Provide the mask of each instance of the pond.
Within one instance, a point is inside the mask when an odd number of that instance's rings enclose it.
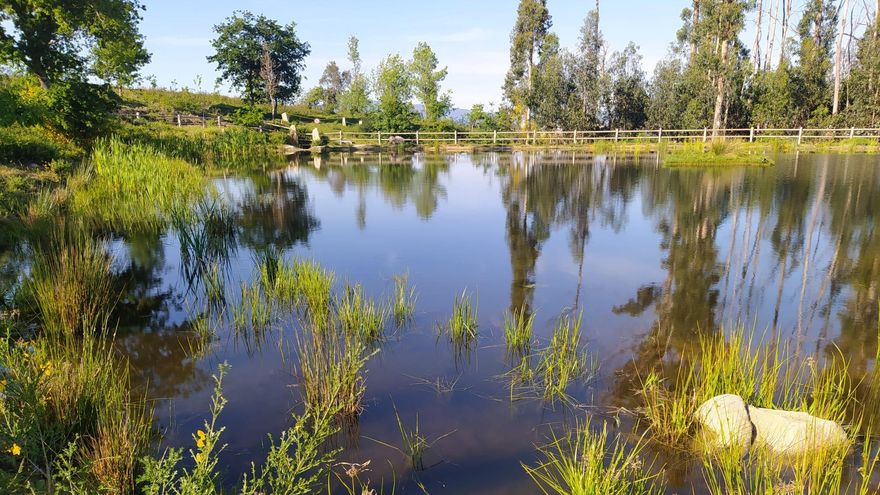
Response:
[[[367,476],[375,482],[397,480],[399,493],[536,493],[536,488],[520,464],[537,462],[536,444],[546,443],[553,429],[592,418],[625,435],[632,429],[637,377],[669,356],[693,352],[698,336],[742,324],[759,337],[779,338],[805,354],[843,353],[855,369],[870,369],[876,356],[880,273],[880,171],[875,157],[862,155],[779,155],[773,168],[666,169],[654,157],[591,156],[577,151],[469,154],[346,154],[300,158],[262,172],[214,178],[211,186],[219,200],[231,206],[231,225],[217,254],[230,293],[257,277],[257,260],[273,249],[286,259],[311,258],[335,272],[337,290],[344,282],[361,283],[366,293],[379,299],[392,293],[395,275],[407,274],[418,295],[413,321],[403,326],[387,325],[387,337],[367,364],[365,410],[338,440],[344,461],[371,462]],[[198,289],[189,283],[188,257],[176,230],[117,236],[112,243],[118,270],[130,272],[131,283],[121,303],[125,311],[118,338],[132,362],[138,386],[148,386],[166,446],[187,446],[207,415],[217,364],[231,364],[223,386],[229,403],[219,421],[223,426],[225,482],[232,485],[269,449],[268,434],[277,435],[303,407],[297,383],[296,319],[279,317],[262,336],[242,337],[225,324],[209,348],[193,355],[187,327],[199,304]],[[503,314],[523,308],[535,315],[535,347],[545,346],[560,315],[582,315],[583,344],[595,372],[568,388],[571,400],[549,402],[511,386],[512,360],[504,345]],[[464,289],[477,301],[478,336],[474,345],[463,353],[438,333]],[[424,456],[425,470],[412,472],[403,453],[397,417],[433,443]],[[670,492],[686,490],[701,478],[697,469],[660,456],[671,466],[666,475]]]

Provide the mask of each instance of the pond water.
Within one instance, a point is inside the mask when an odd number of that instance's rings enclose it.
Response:
[[[389,336],[367,366],[365,412],[340,440],[343,461],[370,462],[370,480],[397,479],[399,493],[449,493],[523,494],[537,491],[520,465],[537,461],[535,445],[545,442],[552,427],[583,421],[589,415],[626,434],[633,421],[626,411],[638,405],[633,388],[639,374],[672,355],[694,351],[698,335],[741,323],[763,335],[777,335],[805,353],[844,352],[855,369],[870,369],[876,354],[880,261],[880,169],[874,156],[779,155],[773,168],[666,169],[653,156],[619,157],[548,151],[450,155],[336,155],[299,158],[262,173],[214,178],[211,186],[233,209],[234,227],[225,245],[227,287],[233,292],[255,276],[257,258],[268,249],[280,249],[286,259],[313,258],[336,273],[337,288],[345,281],[361,283],[368,294],[379,297],[392,293],[394,275],[407,273],[419,296],[414,321],[400,330],[388,325]],[[197,310],[197,292],[188,284],[178,235],[172,229],[114,239],[117,268],[130,272],[132,282],[121,304],[125,311],[119,341],[132,360],[137,384],[149,386],[166,445],[187,447],[208,413],[212,374],[223,361],[232,365],[223,385],[229,403],[222,416],[226,480],[231,486],[268,448],[267,434],[278,435],[303,408],[296,385],[295,320],[280,319],[261,339],[242,339],[224,327],[208,351],[191,355],[187,322]],[[574,404],[554,404],[511,390],[502,328],[504,311],[524,307],[535,314],[536,348],[545,345],[559,315],[582,312],[583,344],[598,367],[597,376],[569,388]],[[465,288],[478,298],[478,340],[471,353],[459,354],[436,330],[451,314],[453,300]],[[401,446],[395,410],[406,425],[418,424],[428,441],[445,435],[426,452],[424,472],[410,472],[404,455],[385,444]],[[673,466],[667,476],[670,492],[685,490],[700,474],[690,466]]]

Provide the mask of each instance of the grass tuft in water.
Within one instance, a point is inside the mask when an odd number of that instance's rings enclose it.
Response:
[[[408,282],[408,274],[394,275],[394,282],[395,286],[392,310],[395,322],[398,326],[402,326],[413,318],[417,298],[414,287],[410,286]]]
[[[448,323],[447,328],[450,340],[456,347],[463,348],[469,347],[477,337],[477,324],[476,320],[477,310],[477,303],[468,295],[466,289],[461,294],[455,298],[453,306],[452,315]]]
[[[103,323],[114,304],[113,288],[112,261],[100,241],[82,238],[51,241],[47,247],[36,249],[30,277],[26,282],[24,288],[41,319],[42,330],[50,335],[82,334],[85,330]]]
[[[504,316],[504,330],[505,340],[508,352],[522,355],[530,352],[535,316],[535,313],[527,314],[525,306],[521,306],[519,310],[512,312],[506,312]]]
[[[581,325],[582,317],[580,313],[575,320],[568,315],[559,318],[553,332],[549,346],[541,351],[541,355],[538,370],[541,379],[544,398],[550,400],[568,397],[567,389],[571,383],[588,375],[592,367],[586,354],[580,347],[581,337]]]
[[[591,432],[588,424],[576,428],[563,437],[554,436],[551,443],[538,449],[543,457],[536,466],[522,465],[527,473],[545,494],[572,495],[628,494],[633,495],[659,494],[663,493],[663,486],[656,475],[649,474],[641,458],[642,446],[641,441],[629,450],[619,438],[609,441],[606,426],[598,433]]]
[[[353,286],[347,285],[344,289],[342,297],[338,297],[336,301],[336,312],[342,331],[355,337],[369,345],[382,339],[387,313],[386,308],[366,296],[361,285],[357,284]]]
[[[297,351],[300,365],[299,382],[302,397],[308,411],[334,410],[344,417],[356,417],[363,409],[362,400],[365,392],[364,366],[372,353],[368,351],[365,342],[348,334],[343,334],[332,329],[328,331],[306,331],[297,337]]]
[[[331,294],[332,286],[335,278],[333,273],[321,267],[317,262],[298,260],[293,267],[293,275],[300,305],[313,325],[315,329],[322,330],[330,324]]]

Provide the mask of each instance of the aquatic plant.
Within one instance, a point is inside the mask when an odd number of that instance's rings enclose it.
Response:
[[[360,283],[353,286],[345,286],[342,297],[336,298],[336,313],[343,332],[348,333],[368,344],[374,343],[382,338],[384,329],[387,312],[386,308],[373,300],[367,298]]]
[[[538,367],[538,372],[541,378],[541,385],[545,399],[567,398],[567,388],[573,381],[585,377],[591,369],[588,356],[580,347],[582,314],[573,319],[568,315],[560,317],[557,321],[548,347],[542,350]]]
[[[578,426],[560,438],[554,433],[552,442],[539,448],[542,458],[536,466],[521,465],[544,494],[571,495],[594,495],[607,494],[628,495],[661,494],[664,489],[658,475],[650,473],[641,458],[643,445],[640,440],[630,450],[619,437],[609,442],[607,428],[604,424],[599,433],[591,432],[588,424]]]
[[[414,313],[417,298],[414,287],[410,286],[408,282],[408,274],[394,275],[394,294],[392,306],[392,311],[396,325],[401,326],[412,318]]]
[[[315,329],[325,329],[329,323],[331,304],[331,291],[335,276],[332,272],[324,269],[316,262],[303,260],[298,260],[294,263],[293,270],[296,290],[302,307]]]
[[[447,325],[447,330],[449,335],[450,341],[458,347],[467,347],[477,338],[477,324],[476,320],[477,308],[477,303],[467,294],[467,290],[463,290],[461,295],[456,297],[453,304],[452,314]]]
[[[349,334],[342,334],[334,329],[326,331],[306,331],[297,336],[297,353],[299,361],[299,385],[301,395],[308,411],[334,410],[344,417],[353,417],[358,415],[363,408],[362,401],[365,390],[364,366],[371,355],[363,341]]]
[[[522,306],[518,310],[504,313],[504,330],[505,340],[508,352],[522,354],[526,354],[530,351],[534,321],[536,316],[534,313],[526,314],[526,307]]]
[[[85,330],[101,325],[107,318],[115,302],[113,286],[112,261],[100,241],[75,236],[68,238],[62,235],[45,246],[38,246],[34,252],[34,259],[29,279],[25,282],[24,290],[40,317],[42,331],[53,335],[82,334]]]

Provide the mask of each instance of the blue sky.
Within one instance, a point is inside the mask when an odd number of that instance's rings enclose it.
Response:
[[[153,60],[142,73],[155,76],[161,86],[194,86],[195,76],[202,75],[203,89],[212,90],[216,76],[215,68],[205,60],[211,53],[212,27],[237,10],[244,9],[263,14],[284,23],[295,21],[300,38],[311,43],[312,52],[307,61],[305,88],[314,87],[327,61],[335,60],[346,68],[346,41],[351,34],[359,38],[364,65],[370,71],[385,54],[398,53],[408,58],[417,42],[427,41],[450,71],[444,86],[451,90],[454,105],[468,109],[474,103],[501,103],[501,87],[508,64],[509,35],[516,16],[517,0],[367,1],[343,0],[319,1],[311,0],[193,1],[147,0],[142,27]],[[611,51],[622,49],[630,40],[639,45],[649,75],[656,62],[664,57],[681,23],[678,15],[690,0],[601,0],[601,27]],[[553,28],[566,48],[575,46],[585,13],[595,5],[593,0],[547,0],[553,20]]]

